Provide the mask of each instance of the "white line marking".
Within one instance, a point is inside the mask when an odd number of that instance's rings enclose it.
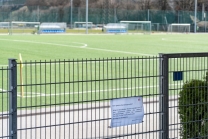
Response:
[[[79,92],[74,92],[68,93],[70,92],[60,93],[51,94],[39,93],[32,92],[28,92],[26,93],[30,95],[24,96],[25,97],[32,98],[35,97],[43,97],[56,96],[67,95],[82,94],[90,93],[101,92],[115,91],[126,90],[132,90],[136,89],[149,88],[159,87],[159,85],[154,85],[156,86],[146,86],[140,87],[124,88],[109,89],[103,90],[94,90]],[[169,86],[179,85],[183,85],[181,84],[170,84]],[[17,96],[21,97],[21,95],[17,95]]]
[[[0,91],[5,92],[8,90],[5,90],[1,88],[0,87]]]
[[[76,47],[80,48],[87,47],[87,44],[83,43],[73,42],[71,43],[80,44],[83,46],[75,46],[71,45],[59,44],[54,43],[42,42],[26,41],[24,40],[12,40],[15,41],[20,42],[33,43],[41,44],[52,45],[59,46],[72,47],[76,48]]]
[[[54,43],[42,42],[38,42],[23,40],[16,40],[4,39],[0,39],[1,40],[8,41],[12,41],[21,42],[28,43],[43,44],[49,45],[60,46],[70,47],[79,48],[83,48],[92,50],[103,51],[110,52],[119,53],[128,54],[139,55],[148,56],[152,56],[154,55],[141,53],[129,52],[124,51],[112,50],[105,49],[95,48],[91,48],[87,47],[88,45],[84,43],[73,42],[71,43],[82,44],[82,46],[75,46],[71,45],[59,44]]]
[[[0,65],[0,67],[7,67],[9,65]]]
[[[188,42],[199,43],[197,41],[185,40],[174,40],[163,38],[161,39],[164,41],[172,41],[176,42],[174,41],[179,42]],[[205,43],[207,43],[206,41]]]
[[[42,44],[50,45],[59,46],[72,47],[76,48],[80,48],[87,47],[87,44],[83,43],[73,42],[71,43],[80,44],[83,46],[75,46],[71,45],[59,44],[54,43],[42,42],[29,41],[25,40],[16,40],[4,39],[0,39],[0,40],[9,41],[21,42],[26,43]]]
[[[106,49],[94,48],[88,48],[90,47],[86,48],[87,49],[96,50],[109,52],[113,52],[127,54],[131,54],[138,55],[149,56],[153,56],[153,55],[141,53],[127,52],[123,51],[111,50]]]

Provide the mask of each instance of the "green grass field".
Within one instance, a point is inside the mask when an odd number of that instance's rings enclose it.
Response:
[[[71,35],[67,34],[55,35],[0,35],[0,46],[1,50],[0,61],[0,67],[4,67],[8,65],[8,58],[14,58],[19,59],[19,54],[20,52],[24,61],[47,61],[62,60],[103,59],[135,57],[147,57],[158,56],[158,53],[177,53],[200,52],[208,52],[208,34],[153,34],[149,35],[139,34],[130,35],[132,34],[115,35],[95,34],[77,34]],[[135,79],[123,80],[121,82],[115,81],[103,81],[96,83],[92,83],[88,82],[71,84],[70,81],[77,81],[83,79],[89,79],[93,80],[99,78],[105,79],[114,76],[126,77],[128,75],[139,75],[144,76],[144,71],[148,71],[150,75],[158,75],[158,62],[154,62],[157,66],[152,69],[147,69],[141,66],[137,63],[132,64],[135,70],[127,72],[127,68],[125,64],[122,63],[112,64],[112,69],[115,67],[124,67],[120,72],[116,71],[113,71],[107,75],[105,69],[105,62],[101,62],[102,77],[95,77],[100,70],[97,63],[97,65],[92,64],[92,66],[81,63],[76,65],[74,69],[69,69],[69,64],[56,66],[48,64],[37,64],[33,69],[29,66],[23,68],[23,73],[28,76],[23,78],[27,84],[39,84],[44,81],[49,84],[42,86],[41,85],[24,87],[25,97],[17,97],[19,105],[23,106],[48,105],[58,103],[63,103],[85,101],[93,101],[107,99],[117,97],[124,97],[136,95],[143,95],[149,92],[155,93],[158,89],[158,79],[144,79],[141,81]],[[0,109],[7,110],[7,99],[8,95],[2,93],[0,96]],[[1,74],[0,88],[7,88],[7,79]],[[49,85],[55,82],[68,82],[68,84],[63,84]],[[51,74],[58,70],[62,76]],[[138,85],[143,86],[150,86],[154,85],[154,87],[139,88]],[[84,71],[78,70],[78,66],[88,70]],[[63,72],[72,70],[73,75]],[[47,70],[50,65],[53,70],[51,71]],[[34,74],[39,72],[41,66],[41,74]],[[24,73],[24,72],[27,67],[28,73]],[[147,62],[147,64],[152,65],[152,62]],[[20,92],[18,89],[18,95],[20,96]],[[133,88],[133,91],[127,88]],[[89,75],[85,75],[86,71]]]
[[[195,52],[207,52],[208,49],[207,44],[208,44],[207,40],[208,34],[179,34],[175,35],[169,34],[160,34],[156,35],[152,34],[153,35],[11,35],[13,36],[5,35],[1,35],[0,38],[1,55],[0,56],[0,65],[4,65],[8,63],[8,58],[18,58],[19,53],[21,53],[24,60],[30,61],[31,60],[52,60],[65,59],[100,58],[123,57],[152,56],[156,56],[160,53],[172,53]]]

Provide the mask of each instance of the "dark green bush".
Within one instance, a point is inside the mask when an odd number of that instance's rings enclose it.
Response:
[[[193,80],[189,81],[184,84],[182,89],[179,94],[179,112],[180,120],[181,124],[180,135],[182,139],[196,139],[198,138],[203,139],[208,138],[208,91],[208,79],[207,73],[205,77],[205,78],[201,80]]]

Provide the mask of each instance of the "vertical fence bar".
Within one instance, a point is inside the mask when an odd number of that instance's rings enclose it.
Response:
[[[160,126],[160,130],[161,130],[159,134],[159,139],[168,139],[169,135],[169,121],[168,116],[169,118],[168,111],[168,106],[169,108],[168,101],[168,57],[162,54],[160,54],[160,67],[159,73],[160,71],[159,88],[160,88],[159,107],[161,113],[160,114],[159,122]]]
[[[8,86],[9,90],[9,132],[10,138],[8,139],[17,139],[17,64],[15,59],[9,59],[9,88]]]

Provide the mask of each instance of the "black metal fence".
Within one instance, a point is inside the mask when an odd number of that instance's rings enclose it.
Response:
[[[0,85],[0,107],[1,105],[0,110],[1,108],[0,113],[0,138],[8,138],[9,136],[9,128],[8,130],[9,124],[9,105],[8,107],[9,101],[8,81],[9,73],[9,69],[7,68],[3,68],[3,66],[0,70],[0,80],[1,78]],[[4,107],[4,111],[3,109]]]
[[[202,54],[162,54],[158,57],[119,58],[104,59],[49,61],[27,61],[20,63],[13,59],[9,60],[9,64],[8,68],[1,68],[0,95],[0,138],[37,139],[56,139],[71,138],[69,139],[117,138],[154,139],[181,138],[180,132],[180,128],[182,124],[179,119],[178,108],[178,97],[184,83],[189,80],[199,78],[206,73],[207,67],[207,52]],[[119,127],[111,128],[110,125],[111,120],[110,101],[114,98],[122,98],[142,95],[145,114],[142,123]],[[183,75],[181,80],[181,76],[174,77],[175,72]]]
[[[162,75],[164,78],[161,82],[161,94],[165,93],[163,99],[166,104],[165,108],[167,113],[166,117],[165,122],[163,126],[169,131],[165,133],[168,138],[199,139],[204,139],[208,138],[208,130],[207,126],[208,120],[208,99],[207,90],[208,86],[207,82],[208,62],[208,53],[184,53],[180,54],[160,54],[162,60],[161,69]],[[170,99],[175,100],[170,102]]]

